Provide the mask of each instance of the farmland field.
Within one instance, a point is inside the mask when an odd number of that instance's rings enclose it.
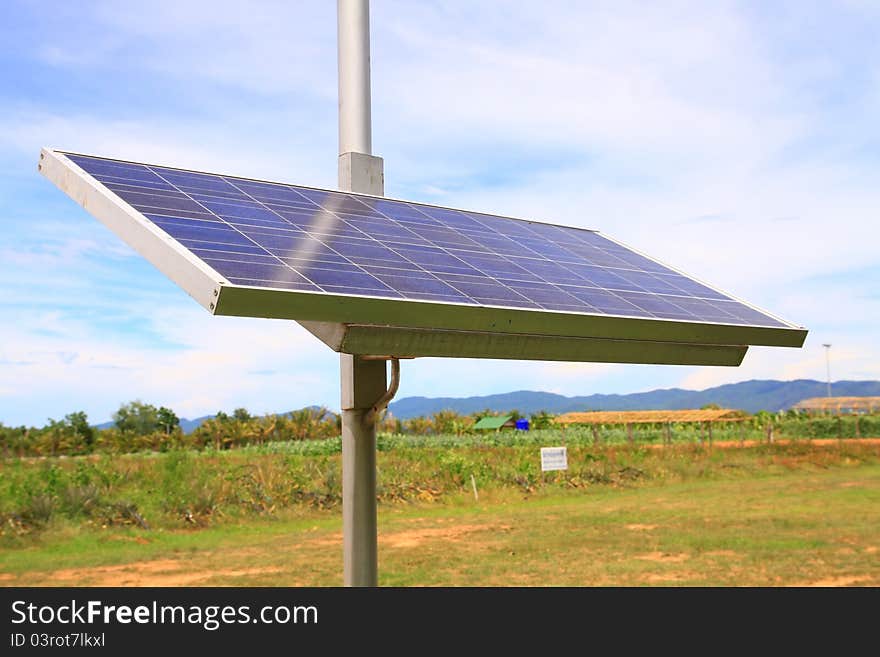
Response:
[[[880,586],[880,447],[878,441],[862,439],[731,446],[684,445],[664,447],[570,445],[568,472],[540,475],[535,446],[519,446],[398,447],[380,452],[380,583],[384,585],[724,585]],[[341,511],[339,505],[339,456],[335,453],[304,455],[277,447],[262,449],[4,461],[0,493],[0,583],[7,585],[338,585],[341,581]],[[478,500],[473,493],[471,474],[478,489]]]

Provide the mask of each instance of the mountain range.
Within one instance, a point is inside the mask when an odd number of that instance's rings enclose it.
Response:
[[[751,380],[744,382],[723,385],[698,391],[675,388],[628,394],[597,394],[569,397],[552,393],[533,391],[520,391],[484,396],[456,398],[407,397],[391,403],[389,409],[396,416],[402,419],[432,414],[440,410],[451,409],[464,414],[476,413],[484,410],[503,411],[515,409],[524,414],[546,411],[554,414],[576,411],[601,410],[667,410],[699,408],[707,404],[713,403],[725,408],[739,409],[754,413],[761,410],[776,411],[789,409],[799,401],[807,398],[825,396],[827,392],[827,383],[813,380],[778,381],[774,380]],[[832,384],[832,395],[837,396],[880,396],[880,381],[839,381]]]
[[[442,410],[450,409],[463,414],[477,413],[485,410],[500,412],[515,409],[524,414],[546,411],[553,414],[575,411],[600,410],[668,410],[696,408],[713,403],[725,408],[739,409],[754,413],[761,410],[776,411],[789,409],[800,400],[827,395],[827,383],[813,380],[778,381],[774,380],[752,380],[744,382],[723,385],[698,391],[675,388],[628,394],[597,394],[570,397],[541,391],[519,391],[490,395],[458,398],[450,397],[406,397],[391,403],[389,409],[394,416],[404,419],[420,416],[427,416]],[[832,384],[833,396],[880,396],[880,381],[839,381]],[[184,433],[189,433],[215,415],[209,415],[191,419],[181,419],[180,423]],[[104,429],[113,426],[112,421],[97,426]]]

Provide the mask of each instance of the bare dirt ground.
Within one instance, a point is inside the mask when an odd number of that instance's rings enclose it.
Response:
[[[210,578],[223,577],[233,578],[281,572],[281,568],[255,568],[211,570],[200,569],[190,561],[179,559],[159,559],[122,565],[82,568],[63,569],[52,572],[47,575],[48,584],[60,586],[79,585],[86,582],[88,586],[158,586],[194,586]]]
[[[308,578],[301,580],[295,571],[303,567],[303,557],[282,565],[253,566],[248,564],[278,562],[279,545],[275,543],[220,552],[207,552],[198,558],[163,558],[116,565],[59,569],[41,574],[37,584],[51,586],[127,586],[146,587],[155,586],[248,585],[258,581],[265,585],[301,586],[310,584]],[[492,536],[515,531],[510,525],[459,523],[450,518],[428,519],[418,518],[412,520],[422,526],[380,535],[380,550],[412,554],[464,550],[474,555],[493,548]],[[633,555],[632,560],[655,565],[661,570],[636,574],[633,583],[640,582],[651,585],[679,585],[700,579],[699,569],[681,569],[700,560],[700,556],[686,552],[654,550]],[[287,543],[291,555],[323,554],[325,558],[341,556],[342,535],[338,532],[303,538]],[[877,574],[825,576],[813,580],[793,581],[786,585],[800,587],[831,587],[872,586],[880,584]],[[747,555],[731,550],[706,551],[702,556],[717,560],[735,568]],[[623,524],[622,530],[637,533],[652,533],[659,525]],[[508,574],[504,585],[536,585],[534,577],[524,577],[520,581]],[[0,585],[29,584],[10,574],[0,574]],[[879,548],[872,546],[864,549],[865,554],[875,554]]]
[[[794,443],[808,442],[810,444],[818,446],[827,446],[840,444],[842,441],[836,438],[806,439],[774,439],[772,444],[784,445]],[[733,440],[718,441],[716,440],[711,443],[713,447],[722,448],[729,448],[752,447],[760,445],[766,445],[768,441],[748,440],[743,441]],[[857,441],[861,445],[865,445],[880,446],[880,438],[860,438],[856,439],[846,438],[842,442]],[[662,449],[667,446],[660,444],[649,444],[648,447],[656,449]],[[709,445],[708,439],[705,444]]]
[[[166,558],[119,565],[60,569],[44,574],[43,584],[53,586],[134,586],[138,587],[165,586],[197,586],[209,580],[244,580],[255,576],[278,574],[285,570],[281,567],[248,567],[216,568],[212,558],[197,561],[185,558]],[[445,523],[439,527],[422,527],[380,535],[379,546],[394,549],[420,548],[427,543],[456,543],[468,539],[473,547],[472,535],[481,532],[502,532],[510,529],[504,525]],[[305,553],[313,550],[342,552],[342,534],[337,532],[328,535],[312,537],[290,546]],[[273,549],[267,545],[266,549],[250,548],[224,553],[224,559],[235,562],[242,561],[264,562]],[[0,582],[16,583],[13,575],[0,573]]]

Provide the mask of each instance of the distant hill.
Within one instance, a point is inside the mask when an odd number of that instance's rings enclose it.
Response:
[[[551,393],[534,391],[519,391],[494,395],[456,398],[407,397],[391,403],[390,410],[395,416],[402,419],[431,414],[447,408],[466,415],[484,410],[501,411],[516,409],[522,413],[528,414],[544,410],[554,414],[575,411],[598,410],[667,410],[697,408],[712,403],[728,408],[741,409],[752,413],[762,410],[776,411],[788,409],[800,400],[826,395],[826,383],[813,380],[780,381],[770,380],[753,380],[696,391],[677,388],[630,394],[599,394],[571,397]],[[880,381],[840,381],[832,383],[832,393],[836,396],[880,396]]]
[[[445,409],[450,409],[463,414],[470,414],[488,409],[494,411],[518,410],[526,415],[544,410],[554,414],[575,411],[598,410],[653,410],[699,408],[707,404],[714,403],[726,408],[739,409],[752,413],[762,410],[776,411],[786,410],[802,399],[826,395],[826,383],[813,380],[780,381],[770,380],[752,380],[696,391],[675,388],[656,390],[642,393],[580,396],[571,397],[539,391],[518,391],[493,395],[458,398],[446,397],[406,397],[390,403],[390,412],[402,419],[420,416],[426,416]],[[880,381],[839,381],[832,384],[834,396],[880,396]],[[180,423],[184,433],[190,433],[204,422],[216,416],[208,415],[189,420],[182,417]],[[101,429],[112,427],[114,422],[107,422],[96,426]]]
[[[216,416],[213,415],[209,415],[203,416],[191,420],[184,418],[180,418],[180,425],[184,433],[188,434],[200,426],[204,422]],[[113,421],[109,421],[94,426],[99,429],[106,429],[111,428],[115,425]]]
[[[197,428],[204,422],[215,417],[214,415],[209,415],[205,416],[202,416],[191,420],[183,418],[180,421],[181,428],[185,434],[189,434]]]

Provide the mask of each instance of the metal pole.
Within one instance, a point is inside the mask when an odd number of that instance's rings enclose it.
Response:
[[[376,441],[376,423],[366,420],[374,405],[386,392],[386,366],[384,360],[370,360],[347,354],[340,354],[342,412],[343,522],[344,586],[377,586]],[[365,0],[338,0],[339,138],[339,189],[376,195],[384,194],[383,161],[371,154],[369,1]]]
[[[376,586],[378,582],[377,571],[376,442],[376,426],[365,418],[386,389],[386,366],[384,360],[365,360],[357,356],[341,353],[342,411],[343,526],[344,586]]]
[[[830,347],[833,345],[826,343],[822,345],[826,350],[826,362],[827,384],[827,397],[829,398],[832,396],[831,391],[830,358]]]
[[[370,60],[369,0],[338,0],[338,72],[339,94],[339,154],[350,152],[372,154],[371,131]]]

